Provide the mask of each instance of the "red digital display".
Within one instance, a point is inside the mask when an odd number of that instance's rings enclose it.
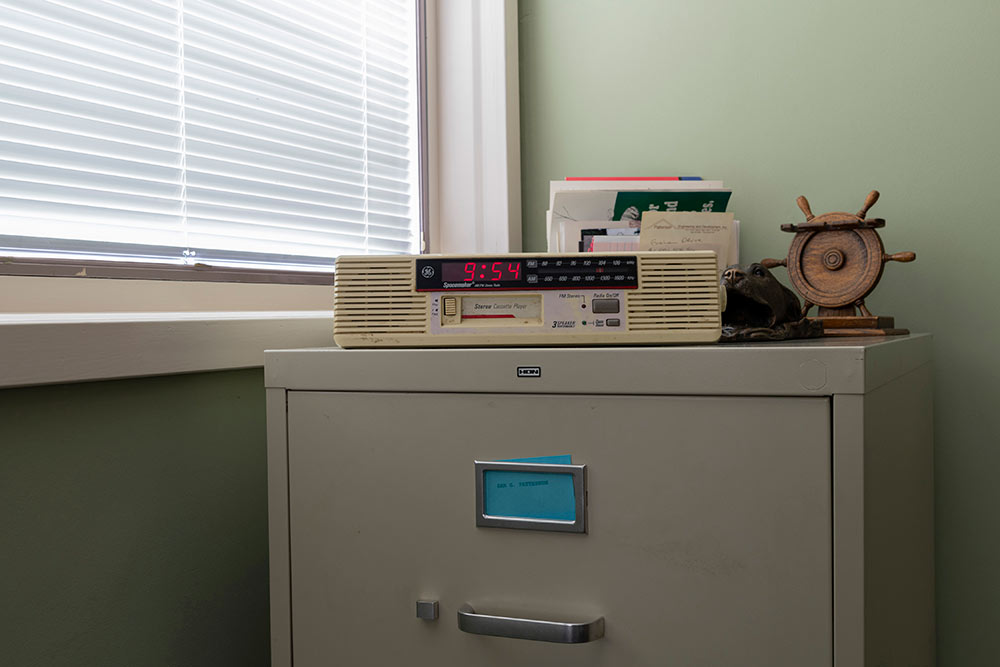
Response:
[[[446,282],[465,282],[472,283],[510,281],[520,281],[522,266],[521,262],[491,261],[468,261],[466,262],[443,262],[441,266],[441,277]]]

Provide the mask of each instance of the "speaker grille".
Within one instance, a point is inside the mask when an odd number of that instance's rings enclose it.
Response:
[[[334,289],[334,334],[422,334],[427,332],[429,296],[414,291],[415,260],[411,257],[340,257],[335,264]]]
[[[719,306],[719,280],[715,257],[670,257],[664,253],[664,257],[639,257],[639,289],[628,292],[626,299],[629,330],[634,331],[696,329],[715,329],[721,326]]]

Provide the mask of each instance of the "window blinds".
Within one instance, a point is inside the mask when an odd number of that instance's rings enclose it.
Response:
[[[403,0],[0,0],[0,248],[2,253],[311,268],[330,265],[338,253],[413,253],[418,245],[416,46],[415,1]]]

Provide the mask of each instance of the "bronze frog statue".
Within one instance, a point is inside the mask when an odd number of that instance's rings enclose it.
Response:
[[[763,264],[753,263],[745,266],[731,265],[722,272],[721,283],[727,291],[727,306],[722,315],[722,335],[719,342],[778,340],[819,337],[823,334],[822,325],[803,316],[799,299],[791,290],[780,283]]]

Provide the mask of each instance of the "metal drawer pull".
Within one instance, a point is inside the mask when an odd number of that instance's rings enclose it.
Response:
[[[568,623],[477,614],[472,606],[466,603],[462,605],[458,611],[458,625],[460,630],[469,633],[502,637],[560,643],[586,643],[602,638],[605,631],[605,622],[603,616],[588,623]]]

